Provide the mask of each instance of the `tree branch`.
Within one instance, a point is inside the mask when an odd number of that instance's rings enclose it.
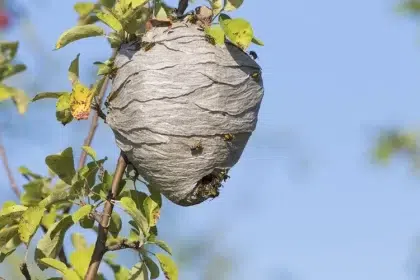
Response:
[[[94,113],[89,130],[89,131],[84,141],[84,146],[90,146],[92,142],[96,132],[96,130],[98,126],[98,122],[100,117],[100,113],[96,110],[95,109]],[[97,98],[98,101],[97,104],[100,107],[103,102],[103,101],[110,79],[109,75],[107,75],[104,79],[103,83],[99,91]],[[87,155],[87,153],[83,150],[80,157],[79,161],[78,166],[79,169],[83,167],[86,161]],[[111,56],[111,60],[114,59],[117,53],[117,49],[114,49],[112,54]]]
[[[179,0],[178,5],[177,12],[177,16],[182,16],[187,8],[189,3],[188,4],[188,0]]]
[[[20,198],[20,194],[21,194],[18,186],[11,170],[9,164],[5,149],[2,143],[0,141],[0,157],[3,163],[4,168],[6,172],[11,188],[18,198]]]
[[[121,191],[120,186],[120,182],[124,174],[128,162],[123,152],[121,152],[118,161],[116,168],[115,174],[112,181],[111,190],[105,203],[104,208],[102,213],[101,222],[99,223],[98,234],[93,254],[91,258],[88,270],[85,277],[85,280],[92,280],[96,279],[99,267],[103,256],[107,252],[106,244],[110,219],[113,209],[113,204],[111,201],[115,199]]]
[[[27,264],[25,263],[21,263],[19,267],[21,272],[22,273],[26,280],[31,280],[31,277],[27,267]]]
[[[136,250],[140,249],[143,245],[140,241],[129,242],[128,239],[123,239],[118,242],[118,243],[110,245],[108,245],[105,247],[105,251],[115,251],[123,249],[130,248]]]

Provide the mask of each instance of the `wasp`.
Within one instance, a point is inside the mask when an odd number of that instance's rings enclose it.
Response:
[[[205,36],[205,40],[211,44],[214,45],[216,45],[216,43],[215,39],[211,36],[207,34]]]
[[[229,134],[224,134],[223,137],[225,141],[229,141],[229,142],[233,140],[235,138],[233,134],[227,133]]]
[[[143,43],[143,48],[145,52],[146,52],[153,48],[156,44],[153,42],[147,42]]]
[[[190,147],[191,151],[195,153],[199,153],[202,152],[202,151],[204,148],[202,144],[201,140],[198,141],[193,145]]]
[[[261,71],[257,71],[255,72],[254,72],[250,75],[256,82],[260,82],[261,78]]]
[[[256,52],[254,51],[250,51],[249,54],[254,60],[257,60],[258,58],[258,56]]]
[[[219,177],[222,181],[227,182],[225,181],[231,177],[228,174],[229,169],[225,169],[223,170],[219,173]]]

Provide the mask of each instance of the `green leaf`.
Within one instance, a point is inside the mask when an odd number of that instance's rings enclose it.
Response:
[[[61,249],[64,238],[65,233],[71,225],[68,218],[66,217],[52,225],[48,230],[46,234],[45,233],[39,242],[38,242],[35,253],[35,259],[40,259],[45,257],[52,258],[57,258],[58,254]],[[48,268],[39,264],[40,269],[43,270]],[[63,220],[67,221],[66,225],[63,222]]]
[[[11,98],[12,98],[13,94],[13,93],[10,89],[9,91],[9,87],[4,86],[0,85],[0,102],[5,101],[3,100],[7,100]]]
[[[147,220],[140,211],[136,208],[136,204],[133,199],[132,199],[128,197],[123,197],[120,202],[122,207],[133,219],[136,224],[142,231],[144,235],[144,236],[148,236],[149,228],[148,222]]]
[[[39,260],[39,262],[51,268],[53,268],[59,271],[63,274],[68,270],[68,267],[62,262],[56,259],[50,258],[43,258]]]
[[[41,224],[48,229],[49,228],[55,223],[57,216],[57,210],[55,206],[52,206],[49,212],[44,215],[42,219]]]
[[[65,217],[50,227],[45,235],[41,239],[37,245],[35,253],[35,258],[38,259],[45,257],[56,258],[58,254],[62,247],[64,237],[67,230],[73,225],[78,222],[89,214],[92,208],[92,205],[86,205],[78,209],[74,214]],[[45,269],[45,267],[40,266],[41,269]]]
[[[79,220],[88,215],[91,211],[93,207],[92,205],[84,205],[71,215],[72,217],[73,223],[77,223]]]
[[[107,38],[112,48],[116,48],[120,46],[122,43],[122,39],[120,35],[117,33],[113,32],[109,34],[108,34]]]
[[[2,228],[6,225],[14,222],[15,220],[20,219],[23,214],[28,208],[24,206],[20,205],[15,205],[5,208],[3,208],[0,212],[0,228]]]
[[[98,12],[100,13],[96,13],[96,16],[105,24],[117,32],[120,33],[123,31],[123,27],[119,20],[116,18],[110,13]]]
[[[117,238],[119,233],[121,230],[122,226],[122,222],[120,216],[115,212],[114,211],[111,215],[111,218],[109,226],[109,231],[111,235],[115,238]]]
[[[67,189],[57,189],[59,190],[55,190],[45,198],[39,203],[39,206],[47,208],[53,204],[60,202],[66,202],[74,198],[72,195],[70,195]]]
[[[135,227],[131,229],[130,230],[128,240],[131,242],[135,242],[140,240],[139,232]],[[134,222],[132,221],[131,221],[129,222]]]
[[[73,120],[73,116],[72,116],[70,107],[71,101],[71,95],[70,93],[66,93],[64,94],[58,98],[58,100],[56,104],[56,116],[57,120],[61,122],[64,126],[65,125],[69,123]]]
[[[16,89],[12,90],[14,91],[14,93],[12,97],[13,102],[16,106],[17,109],[20,114],[24,114],[26,111],[29,103],[29,99],[27,95],[22,90],[14,88]]]
[[[48,167],[62,180],[67,184],[71,185],[72,180],[76,173],[74,166],[73,150],[70,146],[61,153],[57,155],[51,155],[46,157],[45,161]]]
[[[32,181],[31,181],[24,185],[23,186],[23,187],[25,191],[21,194],[20,199],[21,203],[26,206],[30,206],[37,205],[42,200],[44,195],[43,191],[45,184],[45,180],[43,179],[36,179]]]
[[[23,214],[21,219],[19,222],[19,228],[18,230],[21,241],[27,245],[37,230],[40,224],[42,218],[44,214],[45,210],[43,207],[29,207]]]
[[[0,51],[3,55],[6,62],[8,62],[14,59],[17,53],[19,42],[17,41],[13,41],[15,42],[0,42]]]
[[[135,190],[131,190],[128,192],[128,196],[135,202],[136,206],[137,209],[141,209],[143,210],[144,201],[148,196],[146,193]]]
[[[107,8],[111,9],[114,5],[116,1],[117,0],[100,0],[100,3]]]
[[[93,228],[95,221],[95,220],[89,218],[89,217],[86,217],[82,218],[79,222],[79,223],[82,228],[89,229]]]
[[[56,49],[60,49],[68,44],[81,39],[90,37],[101,36],[105,34],[105,32],[102,28],[98,26],[93,24],[88,24],[90,25],[86,25],[76,26],[64,32],[59,38],[56,44]]]
[[[220,25],[213,25],[210,27],[205,27],[205,31],[207,35],[211,36],[214,40],[217,46],[218,45],[224,45],[225,41],[225,34],[223,30]]]
[[[143,254],[143,259],[146,265],[149,270],[151,275],[150,276],[151,279],[155,279],[159,277],[159,273],[160,273],[158,265],[150,258],[148,256],[144,255]]]
[[[3,84],[0,84],[0,102],[11,98],[12,100],[16,106],[20,114],[24,114],[26,112],[29,101],[29,99],[23,91],[19,89],[7,86]]]
[[[76,251],[77,250],[83,250],[88,248],[87,242],[86,241],[83,235],[79,233],[73,233],[71,237],[71,240],[72,244]]]
[[[222,13],[219,17],[219,22],[221,27],[231,42],[243,50],[247,49],[252,41],[253,37],[253,31],[252,27],[249,22],[244,19],[240,18],[233,19]]]
[[[3,80],[10,77],[15,75],[26,70],[26,65],[22,64],[18,64],[14,65],[10,64],[5,64],[7,65],[0,66],[0,80]]]
[[[237,9],[242,5],[244,0],[227,0],[226,6],[225,6],[224,10],[230,12],[228,11],[233,11]]]
[[[159,247],[165,251],[169,254],[172,255],[172,250],[167,243],[161,240],[154,240],[152,241],[148,241],[148,243],[157,245]]]
[[[96,16],[95,14],[90,14],[85,17],[81,18],[78,19],[77,25],[79,26],[84,25],[88,25],[97,23],[99,20]]]
[[[5,208],[1,209],[0,214],[0,228],[8,224],[14,223],[15,221],[16,220],[21,218],[21,216],[28,208],[24,206],[20,205],[13,205],[12,206],[10,202],[8,203],[4,203],[7,204]]]
[[[152,227],[156,225],[159,218],[160,212],[160,207],[158,203],[150,197],[147,197],[144,201],[143,206],[146,218],[150,227]]]
[[[94,245],[93,245],[86,248],[73,251],[70,255],[69,259],[72,266],[77,273],[80,277],[84,277],[88,269],[91,257],[93,253],[94,247]]]
[[[98,66],[98,73],[96,74],[101,75],[106,75],[112,72],[113,70],[112,65],[113,64],[109,65],[105,63],[99,62],[97,62],[93,64],[99,65]]]
[[[114,273],[114,279],[117,280],[125,280],[129,279],[129,272],[130,272],[127,268],[120,265],[116,264],[109,258],[105,258],[105,262],[110,266]]]
[[[128,7],[126,1],[128,0],[118,0],[113,7],[113,10],[112,10],[119,18],[122,17],[127,10]]]
[[[21,243],[20,239],[17,233],[15,233],[14,237],[7,242],[6,245],[1,247],[0,252],[0,263],[2,263],[6,257],[13,253],[16,249]]]
[[[44,92],[37,94],[32,100],[32,102],[39,100],[48,98],[52,98],[57,99],[63,95],[67,94],[71,94],[68,92]]]
[[[68,70],[68,77],[72,84],[76,83],[79,79],[79,62],[80,52],[76,57],[71,63]]]
[[[74,5],[74,9],[79,15],[79,17],[84,17],[91,13],[94,9],[95,8],[95,4],[91,2],[78,2]]]
[[[129,5],[131,4],[131,7],[134,9],[138,7],[142,6],[148,2],[148,0],[126,0],[128,6]]]
[[[34,179],[41,179],[42,177],[41,175],[34,173],[28,169],[28,168],[24,166],[20,166],[18,169],[19,173],[20,173],[25,176],[32,177]]]
[[[69,269],[64,273],[63,278],[65,280],[82,280],[82,278],[76,273],[77,272],[71,269]],[[98,280],[102,280],[100,278],[100,275],[98,275]]]
[[[6,208],[16,205],[17,205],[15,201],[9,200],[10,201],[5,201],[2,206],[3,209]]]
[[[159,261],[161,268],[165,275],[167,280],[177,280],[178,278],[178,270],[176,265],[172,258],[164,254],[157,253],[155,256]]]
[[[103,178],[103,182],[98,184],[92,188],[92,191],[95,193],[92,195],[92,199],[95,201],[97,201],[102,198],[105,199],[109,191],[110,190],[111,190],[112,179],[113,177],[105,170]]]
[[[264,43],[262,41],[255,37],[253,37],[252,42],[253,43],[260,46],[264,46]]]
[[[96,159],[97,155],[95,151],[92,147],[88,146],[82,146],[82,148],[92,159],[96,161]]]
[[[149,280],[148,271],[146,265],[142,262],[140,262],[135,265],[134,265],[130,271],[128,280]]]
[[[227,0],[208,0],[211,5],[213,12],[214,15],[219,14],[217,13],[221,12],[224,7],[222,6],[224,5],[223,2]]]
[[[0,248],[3,248],[13,237],[17,235],[18,231],[18,225],[12,225],[14,226],[5,227],[1,229],[0,230]]]
[[[91,162],[89,163],[85,166],[80,169],[77,174],[77,180],[74,180],[72,186],[72,193],[76,194],[87,195],[90,191],[91,188],[95,185],[97,172],[99,171],[99,168],[107,158],[95,162]]]
[[[157,9],[156,7],[157,11],[155,18],[159,20],[165,21],[168,20],[168,16],[162,4],[161,3],[157,3]]]

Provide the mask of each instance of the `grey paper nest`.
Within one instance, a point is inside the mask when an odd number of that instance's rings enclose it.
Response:
[[[257,117],[263,95],[263,86],[260,74],[261,68],[249,55],[228,42],[225,46],[216,46],[210,43],[204,32],[195,25],[173,24],[170,30],[166,27],[156,27],[145,34],[142,45],[150,43],[148,48],[136,48],[133,43],[122,46],[115,60],[115,65],[118,69],[112,84],[112,97],[109,102],[107,120],[115,135],[117,144],[142,177],[171,201],[181,206],[191,206],[217,196],[222,182],[228,178],[227,171],[237,163],[257,122]]]

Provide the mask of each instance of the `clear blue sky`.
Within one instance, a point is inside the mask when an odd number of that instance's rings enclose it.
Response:
[[[415,248],[415,237],[420,234],[420,178],[414,176],[404,160],[396,161],[385,170],[371,164],[369,152],[379,127],[396,125],[416,129],[420,123],[420,85],[418,77],[420,62],[419,30],[413,19],[396,15],[393,9],[396,1],[365,0],[343,1],[324,0],[316,1],[247,1],[237,14],[251,20],[257,35],[267,46],[257,49],[264,72],[265,95],[257,129],[219,198],[194,208],[182,208],[166,205],[172,215],[162,218],[162,224],[179,226],[164,226],[162,238],[171,240],[171,235],[199,238],[202,233],[216,231],[220,237],[217,251],[237,254],[241,257],[231,279],[281,279],[285,272],[294,279],[311,280],[394,280],[410,279],[409,259]],[[70,11],[74,1],[27,1],[26,5],[38,35],[42,36],[39,46],[49,57],[31,52],[32,41],[22,29],[15,29],[7,38],[23,38],[21,59],[28,63],[32,75],[40,74],[39,90],[64,90],[69,88],[66,75],[69,62],[81,51],[82,73],[88,80],[93,68],[90,63],[106,58],[109,51],[103,40],[91,39],[71,45],[57,52],[50,51],[61,32],[75,24],[75,14]],[[53,119],[54,102],[46,102],[32,105],[29,114],[22,118],[11,112],[1,113],[9,126],[4,135],[13,169],[24,163],[35,170],[44,172],[43,157],[70,146],[79,147],[87,128],[87,123],[75,124],[63,128]],[[113,146],[112,134],[103,126],[94,144],[99,154],[114,159],[117,152]],[[4,172],[0,169],[1,200],[13,199]],[[196,280],[193,274],[184,273],[181,280]],[[42,65],[55,64],[51,71]]]

